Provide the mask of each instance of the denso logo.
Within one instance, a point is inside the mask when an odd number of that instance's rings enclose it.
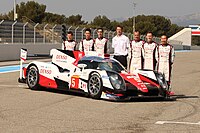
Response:
[[[56,58],[57,59],[67,60],[67,56],[65,55],[57,55]]]
[[[40,73],[43,74],[51,74],[53,72],[50,70],[44,69],[40,69]]]

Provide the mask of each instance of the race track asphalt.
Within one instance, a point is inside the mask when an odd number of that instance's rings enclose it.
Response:
[[[17,82],[19,72],[5,73],[0,74],[0,133],[7,133],[13,132],[22,133],[60,133],[77,132],[102,133],[106,132],[113,133],[156,133],[200,133],[200,106],[200,51],[193,51],[195,52],[176,53],[176,56],[173,71],[173,90],[177,97],[177,101],[162,101],[151,99],[134,100],[127,102],[113,102],[102,100],[94,100],[78,94],[77,95],[60,91],[55,91],[45,90],[35,91],[29,90],[25,84],[21,84]],[[0,64],[7,64],[1,62]]]

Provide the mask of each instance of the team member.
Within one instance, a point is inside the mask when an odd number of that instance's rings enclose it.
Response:
[[[140,33],[139,31],[135,31],[134,34],[134,40],[130,43],[129,54],[130,52],[129,57],[130,58],[129,67],[130,73],[133,73],[134,70],[141,69],[143,68],[143,46],[145,42],[142,40],[140,40]]]
[[[77,45],[76,41],[73,40],[73,32],[69,31],[67,34],[67,40],[63,42],[62,47],[63,50],[70,50],[71,51],[76,50],[76,45]]]
[[[108,39],[104,38],[103,35],[103,29],[102,28],[98,28],[97,30],[98,38],[95,39],[95,41],[94,48],[98,55],[99,56],[104,57],[104,54],[108,53],[107,52],[107,45]]]
[[[149,31],[146,35],[147,42],[145,43],[143,47],[144,51],[144,69],[146,69],[155,70],[156,66],[156,55],[157,45],[153,40],[153,34],[150,32]]]
[[[80,42],[79,49],[80,51],[84,51],[87,56],[88,52],[89,51],[94,51],[94,46],[95,40],[91,38],[91,29],[87,28],[85,31],[85,39],[84,39]]]
[[[127,67],[127,62],[128,48],[130,44],[129,43],[129,38],[126,36],[122,34],[123,28],[122,26],[117,26],[116,29],[117,34],[112,40],[112,46],[114,49],[114,58],[120,62],[126,69]]]
[[[167,43],[168,38],[166,37],[168,36],[164,35],[162,36],[161,37],[161,43],[158,47],[158,56],[157,60],[158,62],[158,71],[164,74],[165,76],[166,81],[167,81],[169,86],[170,86],[172,65],[173,64],[175,55],[174,48],[173,46]]]

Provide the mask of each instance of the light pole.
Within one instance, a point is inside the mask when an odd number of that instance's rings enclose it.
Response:
[[[14,15],[13,13],[14,16],[13,17],[15,22],[17,17],[16,10],[16,0],[14,0]]]
[[[136,11],[135,13],[136,4],[137,3],[133,2],[133,7],[134,5],[133,12],[133,34],[135,31],[135,24],[136,26],[135,22],[136,23],[135,19],[136,21]]]

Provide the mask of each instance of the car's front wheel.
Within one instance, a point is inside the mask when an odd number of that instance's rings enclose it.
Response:
[[[37,67],[33,65],[33,66],[30,67],[27,72],[27,81],[26,81],[28,86],[29,86],[30,89],[35,90],[39,89],[40,85],[39,87],[39,73]]]
[[[103,84],[102,86],[102,81],[98,73],[92,73],[89,78],[88,85],[88,92],[90,97],[96,99],[100,99],[102,92]]]

